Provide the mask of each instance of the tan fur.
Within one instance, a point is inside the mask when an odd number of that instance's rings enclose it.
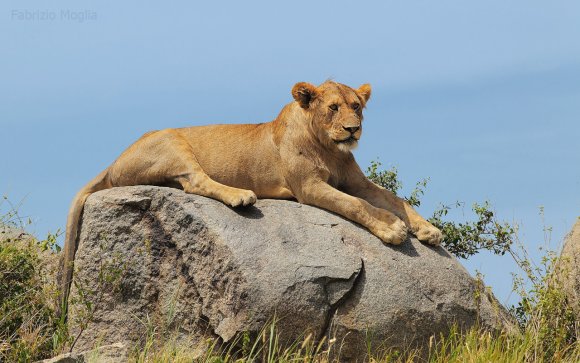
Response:
[[[164,130],[147,133],[131,146],[108,168],[79,192],[72,205],[67,224],[63,276],[61,280],[63,308],[65,309],[72,275],[78,225],[86,198],[95,191],[119,186],[142,185],[178,185],[186,192],[213,198],[233,207],[252,205],[259,198],[296,199],[300,202],[330,210],[362,225],[386,243],[399,244],[406,239],[408,229],[421,240],[437,246],[442,238],[441,232],[426,221],[406,202],[368,180],[356,163],[350,150],[356,147],[362,131],[363,109],[371,94],[371,87],[367,83],[356,90],[339,83],[328,81],[317,87],[308,83],[298,83],[291,89],[295,101],[285,106],[274,121],[262,124],[230,125],[216,125]]]

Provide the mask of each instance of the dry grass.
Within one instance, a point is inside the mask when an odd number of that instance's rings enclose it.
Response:
[[[462,334],[455,328],[447,335],[431,338],[428,357],[421,355],[420,351],[412,350],[406,352],[388,351],[379,356],[361,357],[360,361],[376,363],[390,362],[397,363],[417,362],[446,363],[459,362],[463,363],[514,362],[538,362],[573,363],[580,362],[580,348],[577,342],[563,347],[550,356],[545,356],[535,335],[530,331],[518,335],[494,334],[473,329]],[[315,362],[324,363],[341,361],[341,357],[332,355],[334,341],[314,342],[309,336],[286,347],[280,345],[274,323],[263,329],[260,339],[244,347],[241,339],[221,350],[216,342],[209,341],[200,346],[180,344],[173,339],[155,349],[156,342],[152,339],[145,344],[150,347],[131,357],[130,361],[142,363],[181,362],[233,363],[256,362]]]

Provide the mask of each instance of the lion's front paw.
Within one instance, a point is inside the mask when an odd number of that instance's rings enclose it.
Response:
[[[374,234],[378,237],[385,243],[396,245],[400,244],[406,240],[408,231],[407,227],[402,220],[397,220],[392,223],[388,224],[386,223],[382,223],[378,230],[374,231]]]
[[[419,241],[427,243],[434,246],[439,246],[443,238],[442,232],[437,228],[427,222],[421,225],[415,233],[414,233]]]
[[[254,192],[250,190],[241,190],[238,192],[233,193],[226,199],[225,203],[233,207],[253,205],[256,202],[257,198]]]

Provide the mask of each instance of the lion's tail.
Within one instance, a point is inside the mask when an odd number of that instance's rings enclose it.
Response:
[[[86,200],[91,194],[101,190],[107,189],[113,187],[108,176],[108,169],[106,169],[79,191],[73,200],[68,215],[67,220],[62,262],[59,275],[60,298],[57,304],[57,313],[62,319],[66,319],[67,309],[67,303],[71,285],[74,265],[74,259],[77,247],[78,230],[80,221]]]

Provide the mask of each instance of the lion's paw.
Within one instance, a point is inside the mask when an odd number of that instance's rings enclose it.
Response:
[[[386,224],[375,233],[383,242],[388,244],[399,245],[407,239],[408,230],[406,224],[401,220],[397,220],[390,224]]]
[[[443,238],[442,232],[437,228],[430,224],[431,223],[426,222],[425,224],[421,225],[415,233],[414,233],[419,241],[427,243],[434,246],[439,246]]]
[[[257,197],[253,191],[249,190],[240,190],[239,192],[235,192],[230,195],[225,202],[232,207],[246,206],[253,205],[257,201]]]

